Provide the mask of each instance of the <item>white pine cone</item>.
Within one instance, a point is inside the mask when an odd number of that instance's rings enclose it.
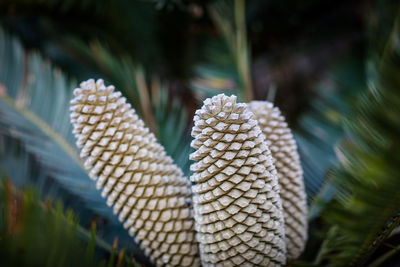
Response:
[[[119,219],[141,247],[152,262],[159,266],[199,266],[198,244],[195,239],[194,222],[191,207],[191,196],[190,181],[184,177],[182,171],[176,166],[152,133],[145,126],[120,92],[114,92],[114,86],[106,87],[101,79],[96,81],[92,79],[82,83],[74,92],[75,97],[71,102],[71,121],[74,127],[74,133],[77,139],[77,145],[81,150],[80,157],[85,160],[84,165],[90,171],[88,176],[97,181],[97,189],[103,188],[102,196],[107,198],[107,204],[113,207],[114,213],[119,214]]]
[[[254,114],[263,133],[266,137],[267,144],[270,149],[275,162],[274,163],[278,173],[278,179],[280,186],[280,193],[284,215],[285,223],[285,234],[288,259],[295,259],[299,257],[304,249],[307,238],[307,207],[306,196],[303,178],[303,173],[298,152],[296,143],[290,129],[280,111],[277,107],[273,107],[272,103],[264,101],[253,101],[248,104],[249,108]]]
[[[204,266],[279,266],[285,264],[286,259],[285,252],[283,217],[276,172],[270,152],[264,141],[264,136],[253,117],[252,113],[248,111],[245,104],[237,104],[235,96],[228,97],[222,94],[206,100],[202,108],[196,111],[194,119],[195,124],[192,131],[193,140],[191,146],[196,149],[189,157],[196,162],[190,167],[194,173],[191,177],[191,181],[197,183],[192,187],[197,236],[200,246],[201,261]]]

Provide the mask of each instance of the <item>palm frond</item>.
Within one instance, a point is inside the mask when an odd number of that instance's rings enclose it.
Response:
[[[398,152],[400,148],[398,137],[400,133],[400,122],[399,117],[400,97],[398,93],[400,82],[398,74],[400,70],[400,50],[399,27],[400,17],[398,16],[390,39],[376,65],[376,71],[377,75],[376,84],[372,84],[370,91],[360,97],[352,116],[347,117],[346,124],[349,137],[339,151],[340,166],[335,172],[332,178],[333,185],[337,191],[333,199],[324,212],[327,225],[336,230],[336,234],[326,239],[324,243],[325,252],[321,255],[316,263],[332,266],[341,266],[346,265],[361,266],[366,264],[372,254],[400,222],[399,212],[400,200],[399,192],[400,184],[398,180],[400,176],[399,168],[400,160]]]
[[[310,106],[300,117],[297,125],[294,131],[303,165],[304,176],[307,192],[308,200],[311,205],[309,218],[314,219],[319,215],[321,201],[325,202],[331,199],[334,189],[329,180],[329,173],[338,163],[335,148],[344,136],[344,132],[342,126],[342,115],[348,114],[352,104],[352,99],[365,89],[365,79],[363,59],[364,54],[354,51],[350,51],[350,53],[337,60],[336,64],[330,68],[327,78],[328,82],[322,82],[317,85],[315,90],[317,93],[310,102]]]
[[[9,180],[1,180],[0,185],[0,254],[3,266],[49,266],[57,264],[57,266],[99,266],[101,261],[105,264],[113,264],[115,255],[117,252],[116,241],[113,247],[107,245],[103,245],[104,241],[99,240],[96,236],[94,227],[90,233],[78,224],[77,218],[70,209],[66,211],[60,201],[53,205],[49,200],[43,203],[40,199],[37,191],[30,187],[23,190],[17,190]],[[122,266],[138,266],[128,256],[123,255],[119,264]],[[100,243],[103,247],[97,247]]]

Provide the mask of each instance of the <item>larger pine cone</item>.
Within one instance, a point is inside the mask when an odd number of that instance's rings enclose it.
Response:
[[[139,244],[151,261],[159,266],[199,266],[198,245],[195,239],[194,224],[191,208],[191,193],[189,180],[184,177],[181,171],[166,154],[163,147],[157,142],[155,136],[147,129],[126,100],[119,92],[114,92],[114,86],[105,87],[102,80],[89,80],[74,91],[75,98],[71,102],[71,121],[74,126],[74,133],[77,139],[77,146],[81,148],[81,154],[85,167],[90,170],[89,176],[97,181],[97,188],[103,188],[102,196],[107,198],[107,205],[114,205],[114,212],[119,214],[120,220]]]
[[[193,186],[196,228],[200,245],[201,260],[204,266],[214,265],[219,266],[253,266],[257,265],[268,266],[279,266],[285,264],[285,250],[283,216],[279,194],[279,187],[273,162],[270,152],[264,141],[264,136],[253,117],[252,113],[247,110],[245,104],[237,104],[235,96],[228,97],[222,94],[206,100],[202,108],[196,112],[192,146],[196,151],[189,157],[196,162],[190,167],[194,173],[190,180],[197,184]]]

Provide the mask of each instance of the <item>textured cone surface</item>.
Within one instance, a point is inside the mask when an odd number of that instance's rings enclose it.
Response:
[[[298,258],[304,249],[307,238],[307,209],[306,196],[303,179],[303,174],[296,143],[290,129],[278,108],[274,107],[272,103],[264,101],[252,101],[248,106],[255,116],[262,131],[266,138],[267,144],[271,151],[272,155],[275,160],[274,164],[278,173],[278,179],[280,186],[280,193],[284,215],[285,223],[285,239],[288,259],[294,259]]]
[[[190,181],[184,177],[181,170],[175,165],[162,146],[158,144],[154,135],[147,129],[126,100],[119,92],[114,92],[114,86],[105,87],[102,80],[89,80],[74,91],[75,98],[71,102],[71,121],[74,126],[74,133],[77,139],[77,145],[81,150],[81,156],[84,160],[85,168],[90,169],[89,176],[96,181],[97,188],[102,189],[102,196],[107,198],[107,204],[113,207],[114,213],[119,214],[119,219],[141,247],[152,262],[159,266],[199,266],[198,244],[195,239],[193,215],[191,209],[191,196]]]
[[[197,236],[200,246],[201,261],[204,266],[279,266],[285,264],[285,247],[282,209],[279,194],[279,186],[272,158],[256,120],[252,119],[253,114],[247,110],[246,104],[237,104],[235,96],[228,97],[222,94],[205,101],[203,108],[197,111],[194,119],[195,123],[192,132],[193,139],[191,146],[197,150],[189,157],[196,162],[190,167],[194,173],[191,177],[191,181],[197,184],[192,187]]]

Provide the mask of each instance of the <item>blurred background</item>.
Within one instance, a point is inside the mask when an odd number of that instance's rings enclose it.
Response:
[[[0,177],[1,215],[0,259],[10,266],[69,266],[150,264],[107,206],[80,163],[69,119],[69,103],[73,90],[82,81],[91,78],[101,78],[121,91],[185,173],[189,175],[190,133],[194,112],[206,98],[219,93],[236,94],[243,103],[254,99],[271,101],[282,110],[296,138],[302,162],[310,212],[310,236],[306,252],[296,264],[304,266],[342,266],[351,259],[363,265],[384,264],[396,266],[399,261],[397,227],[400,182],[375,175],[385,173],[391,179],[398,178],[398,105],[373,100],[377,98],[398,101],[397,85],[398,49],[398,1],[383,0],[327,1],[222,0],[218,1],[144,0],[0,0]],[[366,138],[361,132],[372,128],[378,130]],[[388,57],[392,65],[377,64]],[[355,229],[353,219],[360,221],[359,229]],[[369,154],[380,155],[376,158],[367,158]],[[371,105],[377,108],[365,111]],[[346,152],[353,156],[345,158]],[[373,194],[380,195],[371,200]]]

